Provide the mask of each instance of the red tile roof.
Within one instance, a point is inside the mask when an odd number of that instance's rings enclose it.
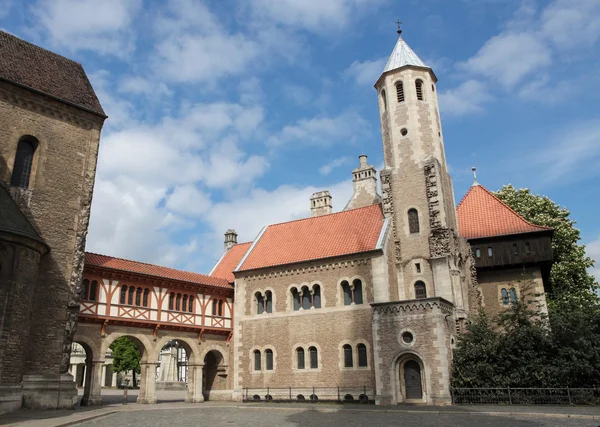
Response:
[[[109,256],[86,252],[85,255],[85,266],[91,266],[102,267],[110,269],[153,276],[187,282],[195,284],[231,288],[231,285],[224,279],[191,272],[184,271],[118,258]]]
[[[377,249],[377,245],[385,220],[380,204],[370,206],[327,215],[309,218],[268,226],[258,238],[240,267],[238,271],[243,271],[333,257],[369,251]]]
[[[529,222],[522,217],[489,191],[480,185],[473,185],[459,204],[457,210],[460,235],[468,239],[482,238],[523,233],[535,232],[551,230],[550,228],[536,225]]]
[[[252,242],[248,242],[235,245],[230,250],[226,252],[213,269],[210,274],[210,276],[221,278],[226,280],[231,283],[233,283],[235,278],[234,279],[233,271],[237,266],[252,244]]]

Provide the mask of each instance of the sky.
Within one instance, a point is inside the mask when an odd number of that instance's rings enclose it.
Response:
[[[309,216],[309,198],[314,191],[330,190],[335,210],[342,210],[352,192],[351,171],[358,164],[357,156],[364,152],[379,170],[382,165],[382,147],[375,84],[397,39],[395,20],[401,19],[404,39],[439,78],[438,87],[446,151],[457,203],[472,184],[471,167],[477,166],[479,182],[493,191],[508,183],[546,195],[572,212],[590,256],[600,261],[600,85],[600,0],[191,0],[0,0],[0,28],[82,63],[109,118],[103,127],[87,246],[88,251],[206,273],[223,252],[223,233],[231,227],[239,233],[239,242],[252,240],[264,225]],[[600,278],[600,264],[593,271]]]

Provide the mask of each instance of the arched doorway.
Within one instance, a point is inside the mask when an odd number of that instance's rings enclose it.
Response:
[[[206,355],[204,359],[203,376],[203,394],[205,400],[209,400],[212,391],[217,390],[223,390],[225,387],[225,379],[220,376],[220,366],[222,366],[224,361],[223,355],[218,350],[211,350]]]
[[[403,370],[404,384],[405,396],[407,400],[421,400],[423,396],[421,368],[418,362],[414,360],[409,360],[404,363]]]
[[[158,353],[158,364],[156,372],[156,389],[159,393],[161,402],[189,401],[190,396],[193,396],[194,379],[192,374],[189,369],[190,363],[194,365],[193,351],[191,346],[183,340],[179,339],[168,339],[160,349]]]

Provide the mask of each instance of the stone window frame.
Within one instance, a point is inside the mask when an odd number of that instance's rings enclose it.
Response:
[[[515,299],[519,302],[520,288],[519,284],[513,283],[504,283],[497,286],[498,292],[498,296],[499,306],[505,308],[510,306],[515,303],[511,297],[511,290],[514,289],[517,298]],[[502,289],[504,289],[507,291],[508,303],[504,304],[502,296]]]
[[[426,91],[424,89],[425,82],[422,77],[418,77],[414,79],[415,95],[415,100],[423,102],[427,100],[425,94]],[[419,83],[420,81],[420,85],[421,99],[419,99],[419,91],[418,86],[419,88]]]
[[[322,369],[323,364],[322,359],[322,350],[319,344],[315,342],[310,342],[305,344],[303,343],[297,343],[292,346],[292,373],[301,373],[305,372],[316,373],[320,373]],[[310,368],[310,353],[309,348],[314,346],[317,350],[317,368]],[[298,369],[297,358],[297,349],[301,347],[304,351],[304,369]]]
[[[430,286],[430,285],[427,280],[423,277],[418,277],[417,279],[413,281],[411,286],[410,293],[412,297],[412,299],[416,300],[421,299],[425,299],[423,298],[418,298],[417,299],[415,286],[417,282],[422,282],[425,284],[425,288],[426,294],[425,298],[429,298],[433,296],[434,295]]]
[[[23,133],[15,142],[13,153],[12,157],[7,159],[7,166],[11,165],[10,170],[9,185],[13,188],[18,188],[22,190],[32,190],[35,188],[35,184],[39,161],[40,157],[45,150],[45,146],[39,138],[30,133]],[[17,186],[13,186],[13,176],[18,149],[21,142],[28,142],[33,145],[32,159],[29,171],[28,184],[26,187]]]
[[[417,335],[412,328],[404,328],[399,331],[398,336],[397,338],[400,345],[406,348],[409,348],[414,347],[415,343],[417,340]],[[407,343],[403,341],[402,335],[406,332],[412,333],[413,339],[411,343]]]
[[[369,303],[367,296],[366,287],[367,289],[367,283],[364,278],[360,275],[355,275],[350,277],[350,278],[346,276],[339,279],[338,278],[336,295],[337,297],[337,302],[336,306],[341,307],[351,307],[362,306]],[[344,293],[342,285],[342,282],[347,281],[351,287],[352,287],[355,280],[360,280],[362,285],[362,303],[357,305],[354,301],[349,305],[344,305]]]
[[[252,316],[259,316],[268,315],[272,314],[276,312],[276,294],[274,288],[270,287],[263,288],[256,288],[252,291],[251,296],[252,296],[251,301],[250,312]],[[257,293],[261,294],[263,298],[266,298],[266,293],[271,291],[272,299],[272,312],[268,313],[266,310],[266,303],[265,305],[265,309],[262,314],[258,314],[257,309],[257,302],[255,297]]]
[[[406,102],[406,93],[404,92],[405,88],[404,81],[402,78],[397,78],[399,79],[395,79],[392,83],[395,90],[396,96],[396,100],[398,104],[405,102]],[[398,100],[398,85],[402,85],[402,100]]]
[[[419,206],[411,205],[406,208],[405,213],[405,218],[403,226],[403,229],[406,236],[420,236],[424,235],[424,231],[423,227],[425,223],[423,216],[422,210]],[[412,209],[416,210],[419,224],[419,231],[414,233],[410,232],[408,213]]]
[[[348,340],[344,340],[339,343],[338,348],[339,357],[338,358],[338,366],[340,371],[355,371],[370,370],[372,366],[371,361],[372,358],[371,347],[367,340],[359,338],[353,341]],[[359,366],[358,347],[359,344],[362,344],[366,346],[367,358],[367,366]],[[350,345],[352,349],[353,367],[346,367],[345,362],[344,345]]]
[[[254,375],[267,374],[272,374],[276,372],[277,366],[277,352],[272,344],[268,344],[264,346],[253,346],[249,351],[249,362],[248,366],[249,368],[249,372]],[[271,350],[273,353],[273,370],[266,370],[266,350]],[[254,354],[256,350],[260,353],[261,361],[261,370],[255,370],[255,365]]]
[[[286,311],[292,313],[298,313],[307,311],[318,310],[322,309],[326,307],[326,301],[323,282],[319,281],[320,280],[310,281],[311,282],[306,281],[299,284],[292,284],[287,288],[286,295]],[[306,286],[310,291],[314,291],[314,287],[318,285],[320,289],[320,307],[315,309],[314,305],[309,309],[302,308],[302,297],[300,301],[300,306],[299,310],[294,310],[294,300],[292,292],[294,288],[300,292]]]

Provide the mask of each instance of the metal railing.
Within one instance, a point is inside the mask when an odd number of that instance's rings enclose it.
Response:
[[[513,404],[517,405],[534,404],[547,404],[558,405],[562,404],[581,405],[600,405],[600,388],[515,388],[509,387],[501,388],[451,388],[453,404]]]
[[[352,388],[346,387],[309,387],[265,388],[243,388],[243,402],[289,402],[312,403],[322,402],[355,403],[374,403],[374,391],[365,386]]]

